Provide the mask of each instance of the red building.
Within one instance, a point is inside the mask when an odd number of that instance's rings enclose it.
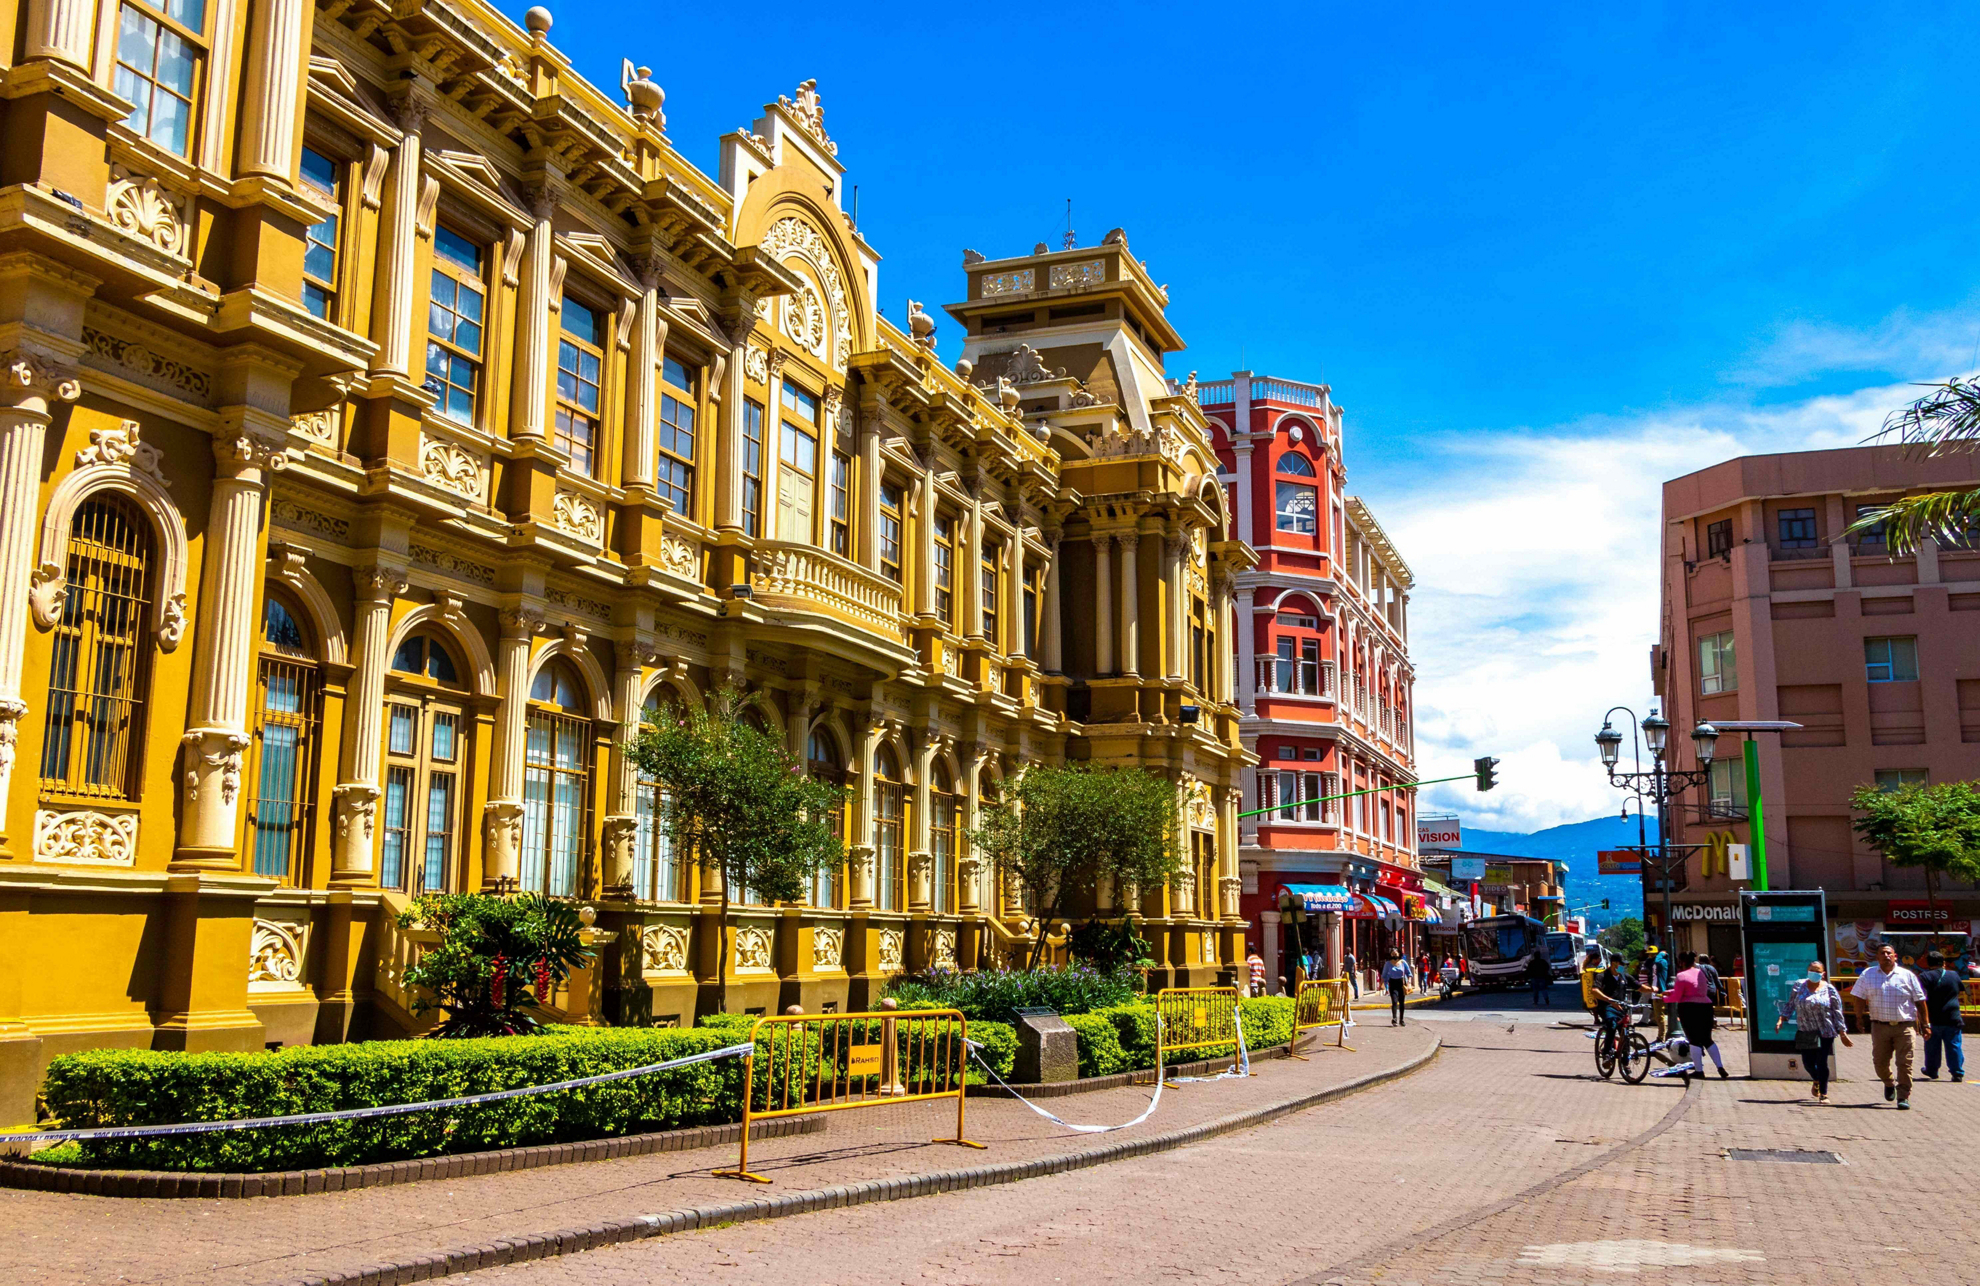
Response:
[[[1336,972],[1347,948],[1367,968],[1393,946],[1412,953],[1422,943],[1424,888],[1416,854],[1414,798],[1398,784],[1414,780],[1412,672],[1407,649],[1409,568],[1366,506],[1348,491],[1341,415],[1328,387],[1238,372],[1231,379],[1199,385],[1199,402],[1212,425],[1239,538],[1257,549],[1259,564],[1236,577],[1237,671],[1243,743],[1260,760],[1245,781],[1245,810],[1280,807],[1240,822],[1241,907],[1271,982],[1293,975],[1293,951],[1317,952],[1326,973]],[[1279,912],[1281,888],[1293,889],[1317,915],[1298,944]]]

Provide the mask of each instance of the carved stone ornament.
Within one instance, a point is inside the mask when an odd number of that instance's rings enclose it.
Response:
[[[631,115],[637,120],[663,130],[666,124],[663,109],[665,98],[664,90],[651,79],[651,69],[647,67],[635,67],[630,59],[623,59],[621,86],[627,96]]]
[[[1103,284],[1105,280],[1105,260],[1097,259],[1078,263],[1052,265],[1048,277],[1049,285],[1053,288],[1081,288]]]
[[[989,297],[1030,292],[1035,289],[1035,269],[1026,268],[1009,272],[984,275],[979,281],[980,297]]]
[[[809,282],[803,282],[797,291],[780,299],[782,331],[808,351],[819,357],[825,356],[829,325],[825,307]]]
[[[157,448],[140,440],[141,425],[136,420],[124,420],[118,426],[92,429],[89,435],[90,443],[76,452],[76,467],[126,465],[134,472],[146,474],[166,488],[171,485],[158,466],[163,453]]]
[[[941,927],[934,931],[931,947],[930,963],[934,969],[953,971],[958,968],[956,953],[956,930],[950,927]]]
[[[349,783],[340,785],[335,790],[337,802],[336,821],[339,842],[349,842],[355,834],[356,841],[367,846],[371,843],[375,824],[377,788],[367,783]]]
[[[1243,891],[1243,876],[1225,876],[1220,878],[1219,884],[1222,900],[1221,915],[1226,918],[1236,917],[1240,912],[1240,897]]]
[[[933,349],[935,342],[936,322],[925,310],[922,302],[909,299],[908,304],[909,309],[908,320],[910,332],[915,341],[923,347]]]
[[[139,820],[135,813],[113,814],[88,810],[71,811],[42,809],[35,813],[33,848],[34,860],[41,862],[93,866],[131,867],[135,865]]]
[[[18,721],[29,712],[26,704],[18,700],[0,699],[0,798],[4,798],[17,757]]]
[[[105,199],[105,214],[113,225],[126,232],[149,241],[160,250],[172,255],[183,255],[186,249],[187,227],[182,204],[152,177],[133,173],[120,165],[113,165]]]
[[[737,929],[735,944],[735,963],[738,971],[769,971],[772,967],[772,939],[769,930],[754,925]]]
[[[183,639],[187,628],[186,596],[183,592],[171,596],[162,604],[156,638],[159,648],[165,652],[174,652]]]
[[[813,970],[833,970],[843,968],[844,944],[844,932],[842,928],[818,926],[813,929]]]
[[[767,351],[755,345],[750,345],[745,349],[744,368],[747,379],[760,384],[767,383],[768,377]]]
[[[306,959],[310,925],[306,923],[288,923],[258,918],[254,920],[249,954],[248,979],[251,988],[271,989],[294,987],[301,984]]]
[[[214,435],[213,446],[216,461],[222,468],[236,473],[258,468],[276,472],[284,471],[289,463],[286,444],[256,432],[241,429]]]
[[[486,867],[492,871],[513,871],[519,869],[523,814],[522,804],[514,801],[495,801],[488,804],[485,815]]]
[[[1200,958],[1203,963],[1214,963],[1217,957],[1216,953],[1215,934],[1206,933],[1200,937]]]
[[[846,293],[843,279],[828,243],[816,229],[799,217],[787,216],[777,221],[762,238],[759,248],[781,260],[797,257],[809,265],[823,291],[825,307],[828,311],[831,332],[836,338],[830,349],[834,363],[841,368],[849,361],[852,341]],[[826,352],[822,336],[812,351],[822,356]]]
[[[197,730],[186,733],[182,739],[188,764],[184,777],[189,805],[199,800],[203,782],[216,777],[222,805],[231,807],[238,796],[241,783],[243,752],[251,740],[246,734],[219,730]]]
[[[687,540],[669,533],[663,535],[661,547],[661,562],[669,573],[691,580],[699,578],[701,561],[699,550]]]
[[[420,454],[421,473],[426,480],[441,489],[479,504],[484,498],[484,477],[483,462],[477,455],[451,440],[428,436],[422,443]]]
[[[883,929],[879,935],[878,966],[882,973],[894,974],[902,971],[904,959],[904,933],[897,929]]]
[[[25,349],[12,349],[0,354],[0,369],[4,369],[7,386],[71,402],[78,400],[81,390],[81,384],[67,368],[55,365],[38,353]]]
[[[291,429],[311,439],[333,447],[337,446],[338,434],[341,423],[341,406],[291,416]]]
[[[595,544],[603,540],[603,517],[596,504],[586,497],[574,491],[558,491],[553,498],[553,524],[560,530]]]
[[[66,597],[66,580],[64,569],[54,562],[42,562],[30,573],[29,596],[31,612],[36,623],[42,629],[52,629],[62,616]]]
[[[689,937],[687,928],[671,925],[647,925],[641,932],[641,949],[644,970],[678,972],[687,969]]]
[[[821,97],[817,92],[815,79],[807,79],[798,85],[794,96],[780,96],[779,103],[795,118],[802,129],[824,148],[828,154],[836,155],[837,147],[827,134],[824,125],[824,111]]]

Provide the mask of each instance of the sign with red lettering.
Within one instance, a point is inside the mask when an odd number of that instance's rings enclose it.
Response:
[[[1598,854],[1598,873],[1602,875],[1640,875],[1642,871],[1642,861],[1641,854],[1632,850],[1600,850]]]

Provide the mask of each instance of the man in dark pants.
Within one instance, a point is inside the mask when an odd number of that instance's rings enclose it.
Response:
[[[1932,950],[1926,956],[1927,969],[1918,975],[1926,995],[1925,1006],[1930,1024],[1930,1033],[1926,1041],[1923,1079],[1937,1080],[1942,1055],[1953,1082],[1963,1082],[1963,1031],[1960,1005],[1963,986],[1957,972],[1944,967],[1944,957],[1940,951]]]
[[[1551,1006],[1552,966],[1545,954],[1540,951],[1530,957],[1527,972],[1532,991],[1533,1003]]]

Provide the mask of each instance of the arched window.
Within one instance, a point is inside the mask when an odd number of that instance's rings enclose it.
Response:
[[[531,688],[525,728],[525,768],[521,882],[523,889],[567,897],[576,896],[588,831],[589,791],[593,733],[582,686],[570,664],[554,658],[539,670]]]
[[[142,730],[149,678],[149,647],[146,624],[152,592],[153,533],[141,510],[130,498],[116,492],[97,492],[77,506],[67,542],[66,591],[53,639],[41,781],[43,793],[92,799],[135,801],[140,796]]]
[[[664,821],[670,801],[669,793],[659,780],[647,776],[642,772],[636,783],[636,810],[635,852],[633,878],[635,897],[641,901],[682,902],[687,900],[687,863],[677,861]],[[642,726],[657,727],[666,714],[666,707],[657,692],[649,697],[641,712]]]
[[[1310,536],[1317,534],[1317,488],[1313,483],[1287,480],[1291,478],[1314,479],[1316,473],[1311,461],[1297,450],[1285,450],[1278,457],[1274,468],[1280,476],[1275,482],[1276,531]]]
[[[460,668],[451,647],[435,635],[423,632],[409,635],[395,651],[388,674],[380,872],[381,885],[413,894],[448,891],[459,886],[460,833],[465,781],[468,777],[469,726]]]
[[[875,905],[880,910],[898,911],[906,909],[904,845],[907,812],[905,779],[892,748],[883,746],[876,754],[874,791],[876,872]]]
[[[1332,665],[1323,660],[1322,619],[1310,601],[1300,596],[1285,599],[1273,616],[1273,654],[1260,660],[1259,687],[1275,694],[1314,696],[1333,696]]]
[[[807,773],[813,779],[841,787],[846,784],[846,776],[837,744],[833,737],[823,729],[813,729],[807,741]],[[812,877],[809,903],[816,907],[835,908],[841,907],[840,894],[843,887],[839,870],[821,870]],[[846,809],[843,804],[833,809],[827,820],[832,832],[844,842],[846,838]]]
[[[257,682],[254,781],[257,787],[249,809],[254,874],[291,885],[302,884],[315,794],[311,787],[315,770],[321,682],[313,647],[289,601],[271,588],[265,600]]]
[[[957,911],[958,891],[956,873],[959,853],[961,801],[945,768],[937,762],[931,782],[930,802],[931,862],[931,909],[938,914],[953,914]]]

